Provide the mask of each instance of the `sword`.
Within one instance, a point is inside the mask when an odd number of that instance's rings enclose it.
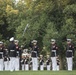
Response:
[[[29,24],[27,24],[23,32],[23,35],[21,36],[24,36],[24,34],[29,26]]]

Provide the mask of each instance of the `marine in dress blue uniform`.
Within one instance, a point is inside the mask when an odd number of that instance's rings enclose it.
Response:
[[[35,71],[39,70],[38,69],[38,61],[39,51],[39,47],[37,45],[37,40],[33,40],[32,42],[33,44],[31,53],[32,61],[32,69]]]
[[[10,59],[8,53],[8,49],[5,49],[4,52],[4,70],[7,71],[9,70],[9,65]]]
[[[25,53],[22,53],[21,65],[22,65],[22,70],[29,70],[29,54],[27,52],[23,52]]]
[[[16,60],[15,65],[16,63],[16,71],[19,71],[20,67],[20,52],[19,41],[18,40],[14,40],[16,47]]]
[[[44,62],[43,55],[40,55],[39,64],[41,72],[43,69],[44,71]]]
[[[9,54],[10,60],[10,71],[12,71],[16,70],[16,62],[15,64],[16,60],[16,46],[14,42],[14,37],[13,37],[11,38],[10,39],[10,43],[8,47]]]
[[[72,40],[71,39],[67,39],[67,42],[66,53],[67,65],[67,67],[68,71],[72,71],[73,67],[73,63],[74,51],[74,47],[71,42]]]
[[[57,63],[56,59],[58,55],[58,46],[56,44],[56,40],[55,39],[51,39],[51,56],[52,66],[52,70],[55,71],[57,70]]]
[[[47,55],[46,63],[46,67],[48,71],[50,71],[51,65],[51,60],[49,55]]]
[[[58,57],[57,59],[57,71],[61,70],[60,69],[60,61]]]
[[[0,71],[3,71],[3,60],[4,50],[3,43],[4,42],[0,41]]]
[[[26,55],[22,54],[21,62],[21,66],[22,70],[25,70],[25,56]]]

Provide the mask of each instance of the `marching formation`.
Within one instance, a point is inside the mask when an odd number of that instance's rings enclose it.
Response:
[[[37,40],[34,40],[30,43],[32,44],[30,49],[30,53],[28,50],[28,49],[23,48],[23,46],[20,47],[19,45],[19,41],[14,39],[14,37],[13,37],[9,39],[10,43],[8,47],[5,47],[3,42],[1,40],[0,43],[0,71],[4,71],[2,70],[8,71],[12,71],[27,70],[34,70],[32,71],[42,70],[40,71],[44,70],[44,67],[46,67],[46,69],[50,71],[52,68],[52,71],[58,71],[60,70],[59,66],[60,68],[59,52],[58,45],[57,47],[56,41],[55,39],[51,39],[50,51],[50,55],[48,54],[47,53],[46,60],[45,62],[44,57],[43,55],[40,55],[40,51],[39,47],[37,43]],[[74,47],[71,42],[72,41],[71,39],[67,39],[66,53],[66,57],[67,69],[68,71],[72,71],[73,67],[73,62],[74,52],[75,54],[74,50]]]

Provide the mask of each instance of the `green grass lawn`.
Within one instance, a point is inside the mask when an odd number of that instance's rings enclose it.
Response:
[[[0,75],[76,75],[76,70],[72,71],[24,71],[12,72],[7,72],[9,71],[5,72],[7,71],[0,72]]]

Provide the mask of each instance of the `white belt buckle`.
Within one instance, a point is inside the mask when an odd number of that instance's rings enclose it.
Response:
[[[0,52],[0,54],[3,54],[3,52]]]
[[[15,50],[9,50],[13,52]]]
[[[56,52],[56,50],[52,50],[52,52]]]
[[[72,52],[72,50],[68,50],[68,52]]]

